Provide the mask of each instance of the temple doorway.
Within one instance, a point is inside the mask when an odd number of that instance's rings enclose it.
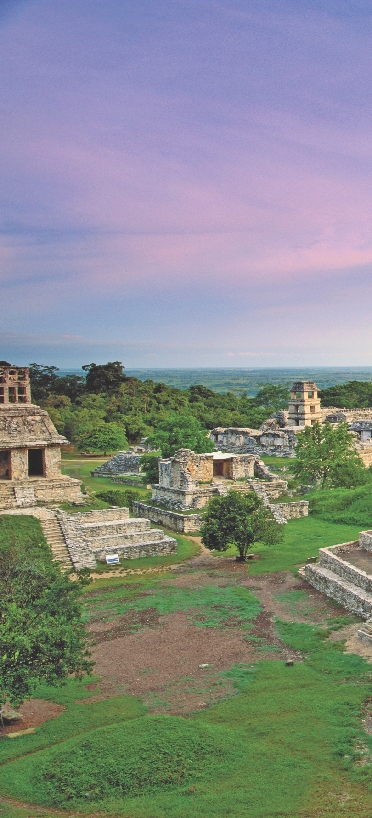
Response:
[[[28,449],[28,477],[37,476],[44,476],[44,466],[43,449]]]
[[[10,479],[11,476],[10,471],[11,471],[10,466],[10,450],[0,450],[0,479]]]

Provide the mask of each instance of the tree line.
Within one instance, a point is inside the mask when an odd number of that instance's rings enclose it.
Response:
[[[172,449],[185,445],[197,451],[209,451],[209,442],[206,431],[218,426],[235,426],[258,428],[271,413],[287,406],[289,393],[288,386],[264,385],[255,397],[249,397],[245,391],[235,394],[231,392],[218,393],[198,383],[185,390],[148,380],[143,381],[125,374],[123,365],[119,360],[101,365],[93,363],[82,367],[86,374],[82,376],[74,374],[61,376],[57,367],[31,363],[30,370],[32,400],[47,410],[58,431],[66,436],[80,451],[109,453],[140,441],[144,437],[154,437],[154,443],[166,456],[172,453],[167,445],[171,425]]]

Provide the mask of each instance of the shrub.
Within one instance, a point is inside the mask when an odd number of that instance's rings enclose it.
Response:
[[[111,489],[106,490],[96,493],[96,497],[112,506],[123,507],[129,507],[132,511],[132,504],[133,502],[141,499],[140,491],[128,489],[119,490]]]

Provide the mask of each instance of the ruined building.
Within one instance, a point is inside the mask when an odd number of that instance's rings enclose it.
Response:
[[[65,437],[58,434],[46,411],[31,403],[30,381],[28,369],[23,367],[0,366],[0,509],[12,508],[35,505],[36,501],[49,502],[60,501],[81,502],[82,498],[79,481],[61,474],[61,445],[68,442]]]
[[[152,501],[156,504],[163,504],[170,508],[182,510],[203,508],[213,496],[225,493],[230,488],[243,491],[249,491],[252,487],[247,481],[259,477],[280,484],[277,497],[282,493],[287,484],[269,472],[265,465],[257,456],[241,454],[224,454],[220,452],[199,454],[187,449],[180,449],[170,459],[159,459],[159,483],[152,486]]]
[[[316,384],[309,381],[300,381],[293,383],[291,389],[291,394],[288,406],[288,426],[310,426],[317,422],[321,422],[322,417],[319,398]]]

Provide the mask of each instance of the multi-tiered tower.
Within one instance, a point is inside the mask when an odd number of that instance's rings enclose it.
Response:
[[[306,381],[293,382],[291,389],[291,395],[288,406],[288,426],[308,426],[313,425],[316,421],[321,422],[322,419],[320,405],[320,399],[318,396],[317,387],[314,382]]]
[[[61,474],[61,446],[69,441],[58,433],[49,417],[48,413],[32,403],[28,368],[4,365],[0,365],[0,509],[34,504],[38,501],[48,502],[81,501],[80,481]]]

